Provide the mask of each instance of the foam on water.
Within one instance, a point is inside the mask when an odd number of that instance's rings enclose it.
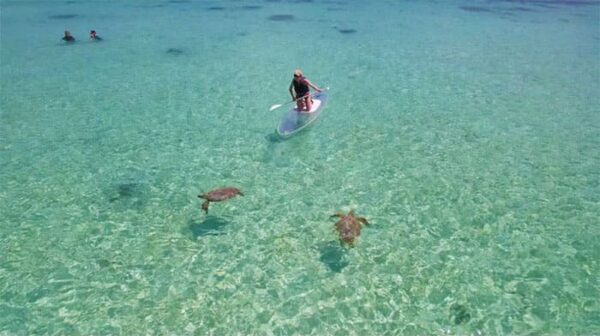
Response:
[[[600,156],[600,11],[596,1],[480,1],[476,2],[316,1],[157,1],[99,2],[77,1],[3,1],[1,5],[0,192],[0,333],[23,335],[36,334],[404,334],[600,334],[599,278]],[[306,132],[282,142],[274,134],[280,111],[267,112],[270,105],[286,102],[292,71],[298,66],[318,85],[331,87],[329,103],[318,123]],[[370,221],[352,250],[340,247],[331,214],[352,209]],[[236,186],[246,195],[212,205],[208,214],[201,212],[198,194],[220,186]],[[63,30],[70,30],[78,41],[68,46],[60,40]],[[91,28],[105,39],[99,43],[87,41]]]

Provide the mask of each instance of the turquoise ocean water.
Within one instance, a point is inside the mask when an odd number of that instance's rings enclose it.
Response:
[[[0,1],[0,335],[600,335],[600,4],[595,1],[358,1],[354,0],[310,1]],[[271,105],[286,102],[293,69],[300,67],[315,84],[331,87],[328,105],[317,123],[305,132],[283,142],[273,133],[283,110],[267,111]],[[331,214],[353,210],[370,221],[352,250],[340,247]],[[198,194],[222,186],[240,187],[246,196],[211,205],[208,215],[201,212]],[[61,39],[63,30],[70,30],[78,42],[67,46]],[[105,40],[94,44],[86,36],[92,28]]]

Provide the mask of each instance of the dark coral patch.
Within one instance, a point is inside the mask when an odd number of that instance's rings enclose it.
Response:
[[[247,5],[240,7],[245,10],[257,10],[262,8],[262,6],[256,5]]]
[[[490,2],[507,3],[512,3],[527,4],[547,8],[558,8],[555,6],[579,6],[596,5],[600,5],[600,2],[593,0],[489,0]]]
[[[141,186],[137,183],[131,182],[125,182],[117,185],[117,192],[119,197],[132,197],[136,196],[139,192]]]
[[[168,48],[166,51],[167,54],[175,55],[179,55],[183,53],[183,50],[176,48]]]
[[[450,308],[450,317],[456,325],[461,324],[468,322],[471,318],[471,316],[469,312],[467,307],[464,305],[459,304],[455,303]]]
[[[600,4],[596,1],[558,1],[558,3],[565,5],[577,6],[582,5],[596,5]]]
[[[543,5],[543,4],[552,5],[577,6],[594,5],[596,5],[600,4],[596,1],[584,0],[549,0],[545,1],[539,0],[541,1],[532,1],[533,3]]]
[[[535,12],[536,10],[530,8],[524,7],[511,7],[507,9],[508,11],[523,12]]]
[[[131,209],[141,209],[147,204],[148,198],[147,196],[148,192],[148,185],[142,182],[130,181],[123,181],[115,185],[112,185],[107,191],[107,200],[111,203],[118,209],[122,210]]]
[[[483,7],[471,6],[460,6],[459,8],[465,11],[472,12],[491,12],[491,10],[487,8]]]
[[[54,19],[71,19],[79,16],[76,14],[61,14],[57,15],[52,15],[47,18]]]
[[[294,20],[294,16],[289,14],[279,14],[277,15],[272,15],[268,17],[268,20],[275,21],[292,21]]]
[[[343,34],[353,34],[357,32],[355,29],[337,29],[338,31],[339,32]]]

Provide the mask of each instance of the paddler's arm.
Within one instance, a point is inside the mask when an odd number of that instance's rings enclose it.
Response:
[[[308,80],[306,80],[306,83],[311,87],[318,92],[321,92],[322,90],[316,86],[311,82]]]
[[[289,87],[289,91],[293,101],[294,100],[296,99],[293,89],[293,82],[291,82]]]

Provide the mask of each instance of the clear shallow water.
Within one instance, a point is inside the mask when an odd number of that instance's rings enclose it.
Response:
[[[0,332],[11,335],[48,334],[423,334],[600,334],[599,278],[600,154],[600,38],[598,5],[549,2],[357,2],[135,2],[115,3],[3,1],[1,16],[0,175]],[[288,100],[287,87],[295,67],[301,67],[316,84],[331,87],[330,101],[319,122],[306,132],[285,142],[273,136],[281,111],[268,113],[268,106]],[[353,209],[374,224],[364,229],[354,250],[341,249],[335,235],[333,213]],[[212,205],[208,216],[200,211],[199,193],[228,184],[242,189],[246,196]],[[66,28],[79,40],[68,47],[59,41]],[[105,40],[98,44],[87,41],[87,31],[94,28]]]

